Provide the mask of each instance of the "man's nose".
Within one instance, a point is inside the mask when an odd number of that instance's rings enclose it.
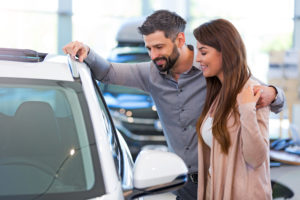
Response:
[[[150,54],[151,60],[153,60],[157,58],[159,54],[158,55],[157,51],[153,50],[151,50]]]

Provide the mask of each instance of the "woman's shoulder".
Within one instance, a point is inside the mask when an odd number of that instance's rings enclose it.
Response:
[[[257,80],[250,78],[249,78],[245,84],[244,87],[245,88],[249,87],[248,86],[252,87],[256,85],[261,85]]]

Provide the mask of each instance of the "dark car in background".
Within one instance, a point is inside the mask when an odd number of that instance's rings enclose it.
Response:
[[[161,125],[157,114],[155,105],[150,95],[142,90],[116,85],[99,83],[108,106],[114,119],[117,128],[123,135],[127,142],[134,159],[139,151],[144,148],[167,150],[166,144]],[[124,23],[119,30],[116,37],[118,43],[116,47],[112,49],[109,58],[108,56],[108,61],[116,63],[129,63],[149,61],[150,59],[142,37],[138,32],[137,27],[143,22],[140,20],[133,20]]]

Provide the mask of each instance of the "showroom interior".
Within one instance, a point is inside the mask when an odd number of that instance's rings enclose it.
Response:
[[[71,41],[81,41],[105,58],[113,62],[121,61],[122,51],[127,47],[125,54],[132,57],[124,57],[126,62],[143,61],[148,61],[147,50],[145,49],[142,36],[137,32],[137,28],[146,17],[156,10],[165,9],[176,12],[187,21],[186,34],[186,44],[197,45],[193,35],[193,29],[207,21],[218,18],[224,18],[232,22],[236,27],[244,40],[247,51],[248,64],[254,76],[265,83],[283,88],[286,98],[286,104],[283,111],[278,114],[271,113],[269,120],[270,153],[271,167],[271,179],[286,191],[287,196],[278,195],[278,199],[300,199],[300,49],[300,0],[247,0],[243,1],[235,0],[212,0],[206,1],[198,0],[62,0],[0,0],[0,25],[1,29],[0,48],[7,48],[31,49],[39,52],[64,55],[62,48]],[[148,105],[149,96],[140,91],[131,91],[130,89],[118,88],[108,85],[103,85],[102,91],[117,127],[125,136],[132,147],[131,152],[136,155],[140,150],[147,148],[155,148],[167,151],[162,129],[153,102]],[[130,102],[121,102],[111,94],[120,93],[125,94],[124,90],[131,94],[143,94],[148,101],[136,99]],[[144,122],[145,126],[136,124]],[[124,31],[128,26],[130,30]]]

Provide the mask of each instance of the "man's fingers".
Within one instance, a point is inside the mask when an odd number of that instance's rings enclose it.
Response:
[[[66,54],[68,54],[68,52],[69,44],[63,47],[63,52]]]
[[[64,53],[66,54],[70,54],[72,56],[73,47],[71,43],[69,44],[64,47],[63,48]]]
[[[84,55],[83,54],[79,56],[79,61],[82,62],[83,62],[84,58]]]
[[[71,58],[74,59],[75,59],[77,55],[80,62],[82,62],[87,56],[87,47],[82,43],[77,41],[73,41],[75,42],[72,42],[63,47],[63,52],[66,54],[70,54]]]
[[[77,45],[74,46],[72,52],[72,56],[75,58],[76,55],[78,55],[83,47],[82,46],[77,44]]]

